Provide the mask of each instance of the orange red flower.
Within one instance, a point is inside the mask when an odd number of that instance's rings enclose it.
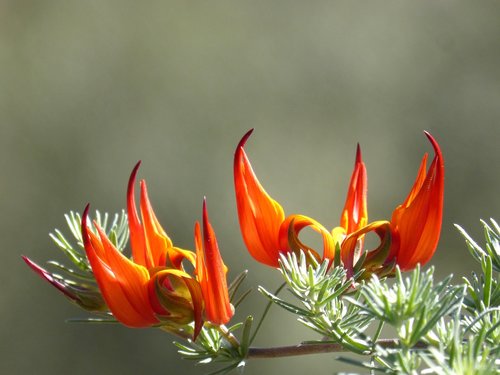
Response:
[[[108,307],[117,320],[130,327],[159,326],[176,329],[194,322],[193,337],[197,336],[202,327],[204,319],[216,324],[225,324],[230,320],[233,314],[228,295],[225,275],[226,269],[221,258],[213,230],[208,219],[206,202],[203,206],[203,229],[205,236],[205,247],[200,247],[200,226],[196,222],[195,237],[197,253],[175,247],[161,226],[154,213],[148,197],[146,183],[140,181],[140,218],[136,207],[134,195],[135,179],[140,162],[134,169],[129,180],[127,196],[127,210],[129,222],[132,260],[119,252],[95,222],[97,234],[90,230],[87,224],[88,206],[85,210],[82,220],[82,235],[86,252],[96,280]],[[189,263],[194,267],[194,275],[189,274],[184,267],[183,261]]]
[[[426,173],[427,153],[423,157],[417,177],[411,190],[405,201],[394,210],[391,221],[391,227],[394,238],[388,260],[395,259],[397,264],[404,270],[413,269],[417,263],[424,264],[430,260],[434,253],[439,240],[442,220],[444,195],[444,160],[439,146],[435,139],[427,132],[424,132],[434,148],[435,157]]]
[[[345,205],[340,218],[340,225],[330,232],[317,221],[304,215],[296,214],[285,217],[284,211],[280,204],[268,195],[258,180],[244,150],[245,145],[252,131],[247,132],[237,146],[234,159],[234,179],[239,222],[244,242],[249,252],[257,261],[273,267],[279,266],[279,253],[304,251],[318,260],[327,259],[336,266],[341,260],[350,277],[363,268],[365,277],[371,273],[386,274],[392,271],[396,263],[404,270],[413,269],[417,263],[424,264],[431,258],[436,248],[441,228],[444,186],[444,169],[443,158],[438,144],[430,134],[426,133],[434,149],[435,157],[427,173],[425,155],[413,187],[404,203],[397,207],[390,222],[385,220],[368,223],[367,201],[367,176],[359,145],[357,149],[354,169],[350,181]],[[323,237],[323,249],[322,254],[303,243],[299,238],[299,232],[306,227],[310,227]],[[375,249],[367,251],[363,249],[365,235],[373,231],[380,239],[380,245]]]
[[[57,273],[51,272],[40,266],[25,256],[22,256],[22,258],[28,266],[42,278],[48,282],[67,297],[71,301],[83,309],[95,313],[101,313],[107,311],[107,306],[103,299],[101,294],[95,284],[90,280],[85,280],[80,273],[78,278],[69,279]]]
[[[279,252],[283,250],[280,245],[280,239],[278,235],[281,225],[285,217],[283,209],[280,204],[270,197],[259,182],[254,173],[243,147],[253,130],[249,130],[244,136],[239,143],[234,158],[234,180],[236,192],[236,199],[239,221],[242,235],[245,243],[251,255],[258,261],[273,267],[278,267]]]

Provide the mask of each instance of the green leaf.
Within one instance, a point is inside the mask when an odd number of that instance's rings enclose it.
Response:
[[[263,288],[263,287],[259,286],[258,290],[266,297],[276,304],[290,312],[291,312],[297,315],[311,317],[317,315],[309,311],[298,307],[290,303],[284,301],[274,295]]]

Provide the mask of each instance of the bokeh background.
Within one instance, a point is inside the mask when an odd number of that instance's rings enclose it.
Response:
[[[66,226],[62,215],[70,210],[82,210],[87,201],[102,211],[115,212],[125,206],[126,181],[135,162],[142,159],[141,176],[147,179],[151,197],[160,220],[177,245],[192,248],[192,223],[200,218],[202,198],[207,195],[211,218],[232,277],[245,268],[251,270],[246,286],[266,285],[271,291],[281,283],[278,273],[254,262],[246,252],[239,234],[232,183],[232,155],[239,138],[250,128],[257,129],[246,147],[258,176],[271,195],[282,203],[288,213],[298,212],[312,216],[329,227],[337,225],[353,163],[356,143],[360,142],[368,169],[370,219],[388,218],[410,189],[423,153],[432,150],[422,132],[427,128],[440,142],[446,161],[446,203],[441,244],[431,263],[437,267],[438,278],[453,272],[457,281],[474,267],[453,224],[458,222],[479,238],[481,234],[479,219],[498,215],[500,94],[500,6],[497,1],[371,1],[277,2],[105,1],[0,1],[0,228],[2,255],[0,278],[0,374],[201,374],[208,371],[178,358],[170,336],[155,330],[133,330],[118,326],[87,326],[63,323],[66,318],[86,316],[25,266],[19,255],[24,254],[41,263],[52,258],[61,259],[47,232]],[[330,355],[250,362],[245,373],[330,374],[343,368]],[[274,309],[256,345],[283,345],[317,337],[301,328],[290,315]],[[237,315],[260,314],[266,301],[255,291]]]

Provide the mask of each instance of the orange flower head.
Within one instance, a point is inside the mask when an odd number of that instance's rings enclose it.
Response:
[[[423,265],[429,261],[435,252],[439,239],[441,230],[444,196],[444,160],[439,146],[435,139],[427,132],[424,132],[433,147],[435,155],[428,171],[426,169],[427,153],[423,158],[413,186],[404,202],[395,209],[393,213],[391,223],[394,239],[391,248],[389,260],[395,260],[402,270],[414,269],[418,262]]]
[[[243,136],[236,149],[234,161],[234,177],[237,207],[241,232],[246,246],[251,255],[258,261],[272,267],[279,267],[280,253],[295,252],[303,250],[309,255],[319,260],[333,258],[335,250],[332,235],[319,222],[304,215],[291,215],[285,218],[284,210],[280,204],[268,195],[254,173],[249,160],[243,148],[253,129]],[[308,226],[323,237],[323,257],[319,255],[317,251],[304,244],[299,238],[300,231]]]
[[[356,153],[356,159],[339,225],[329,233],[318,221],[304,215],[296,214],[286,217],[280,204],[269,196],[257,179],[243,148],[252,130],[242,138],[236,149],[234,163],[234,180],[239,221],[243,239],[250,253],[257,261],[273,267],[279,266],[279,253],[304,251],[317,260],[330,259],[330,266],[342,264],[346,269],[348,277],[354,276],[359,270],[366,270],[360,277],[365,278],[374,273],[381,275],[391,274],[396,263],[404,270],[412,269],[419,263],[425,263],[431,258],[436,248],[441,226],[444,185],[444,169],[442,156],[438,144],[427,132],[425,133],[433,145],[436,155],[427,174],[425,168],[425,156],[413,187],[404,203],[395,210],[391,222],[382,219],[368,224],[367,201],[367,175],[359,144]],[[321,258],[319,253],[302,242],[299,238],[300,231],[309,226],[323,237],[323,253]],[[375,249],[367,250],[363,249],[365,235],[371,232],[375,233],[380,239],[380,243]]]
[[[139,164],[133,169],[128,185],[127,205],[133,261],[116,249],[106,235],[96,224],[97,234],[90,230],[87,224],[88,206],[85,210],[82,221],[82,235],[86,252],[96,280],[103,297],[110,310],[117,320],[130,327],[161,326],[165,329],[175,331],[194,321],[193,337],[197,337],[203,325],[204,313],[213,324],[226,323],[233,316],[226,311],[230,307],[225,276],[225,270],[206,211],[204,206],[204,227],[206,232],[205,253],[201,248],[195,253],[175,247],[159,223],[148,198],[146,183],[141,180],[140,209],[140,219],[135,205],[134,192],[135,180]],[[186,272],[183,266],[184,259],[195,267],[193,276]],[[198,248],[199,234],[195,234],[195,241]],[[221,312],[217,312],[218,303],[223,305]]]

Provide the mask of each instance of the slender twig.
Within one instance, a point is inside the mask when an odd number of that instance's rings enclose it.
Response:
[[[249,346],[253,342],[263,323],[266,316],[270,309],[273,305],[273,301],[270,300],[267,304],[265,309],[256,327],[254,332],[249,341]],[[286,285],[286,283],[282,283],[279,287],[274,293],[276,297],[280,292]]]
[[[273,358],[314,354],[338,352],[344,352],[348,351],[345,347],[337,343],[323,343],[320,342],[316,343],[311,343],[288,346],[274,347],[267,348],[253,347],[249,348],[247,358]],[[394,339],[381,339],[377,341],[377,345],[386,348],[395,348],[399,346],[398,340]],[[420,342],[413,347],[415,349],[423,349],[427,348],[427,344]]]

